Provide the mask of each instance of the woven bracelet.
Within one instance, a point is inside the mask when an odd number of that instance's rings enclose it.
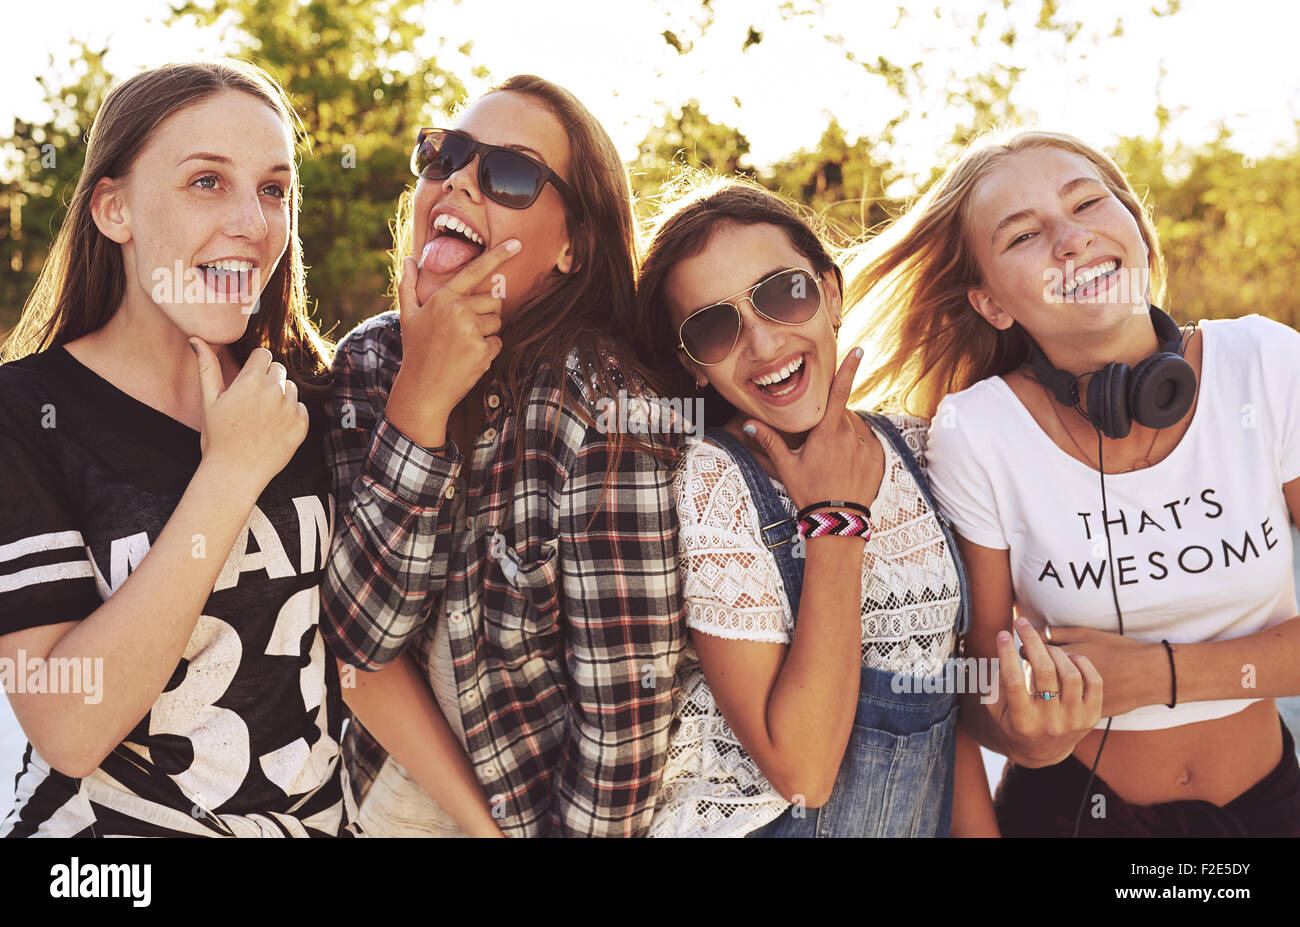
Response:
[[[797,527],[802,538],[812,538],[829,536],[852,537],[861,537],[865,540],[869,540],[872,532],[872,526],[869,518],[852,511],[817,511],[799,517]]]

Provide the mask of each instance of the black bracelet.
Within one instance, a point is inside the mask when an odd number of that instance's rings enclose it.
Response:
[[[821,501],[805,507],[798,512],[796,518],[801,519],[816,510],[826,508],[846,508],[855,510],[861,513],[870,520],[871,514],[869,508],[863,505],[852,502],[844,501]]]
[[[1171,672],[1171,702],[1166,706],[1172,709],[1177,703],[1176,674],[1173,653],[1175,648],[1166,640],[1162,639],[1161,643],[1163,644],[1166,650]]]

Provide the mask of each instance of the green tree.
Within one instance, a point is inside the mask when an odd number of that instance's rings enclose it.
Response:
[[[46,253],[65,215],[68,202],[84,162],[84,138],[113,79],[102,63],[106,50],[73,42],[70,80],[55,74],[35,78],[44,90],[44,102],[51,116],[39,124],[16,118],[11,136],[0,143],[6,181],[0,204],[0,257],[8,271],[0,278],[0,337],[15,324],[27,297],[34,286]],[[50,55],[50,69],[54,70],[54,57]]]
[[[434,123],[466,96],[461,74],[483,74],[469,65],[469,43],[445,54],[459,69],[454,71],[415,53],[429,6],[421,0],[208,0],[191,0],[172,8],[171,22],[190,21],[216,31],[235,55],[256,61],[285,86],[304,122],[309,150],[303,156],[300,175],[304,194],[299,230],[309,271],[308,284],[321,328],[346,327],[386,307],[384,297],[389,271],[390,227],[400,193],[412,181],[407,164],[417,127]],[[52,116],[40,124],[17,120],[12,135],[0,142],[8,182],[0,202],[2,259],[10,269],[0,285],[0,329],[11,327],[38,274],[84,160],[84,138],[114,78],[104,67],[105,50],[74,43],[71,81],[58,74],[40,78]]]
[[[850,143],[838,121],[832,119],[815,148],[800,150],[762,173],[762,183],[809,208],[823,219],[836,245],[845,245],[860,238],[863,233],[888,220],[900,204],[885,192],[901,175],[876,140],[865,136]]]
[[[697,100],[690,100],[677,109],[666,113],[650,130],[642,141],[637,159],[629,166],[633,187],[637,194],[638,217],[643,219],[654,212],[665,191],[682,172],[701,168],[725,175],[738,174],[752,176],[754,172],[745,162],[750,150],[750,144],[744,135],[734,128],[712,121],[703,113]]]
[[[1223,128],[1211,143],[1193,148],[1165,142],[1163,138],[1122,140],[1115,150],[1116,159],[1137,189],[1153,205],[1156,227],[1168,265],[1167,307],[1180,319],[1233,317],[1256,312],[1294,326],[1300,325],[1300,302],[1294,298],[1294,268],[1300,264],[1300,128],[1297,124],[1297,143],[1268,157],[1248,158],[1233,148],[1230,134]]]

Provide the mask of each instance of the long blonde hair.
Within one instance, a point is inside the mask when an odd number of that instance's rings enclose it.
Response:
[[[867,354],[854,391],[854,400],[870,407],[892,407],[931,419],[941,398],[984,379],[1015,370],[1029,358],[1029,338],[1018,323],[999,331],[982,318],[969,303],[967,291],[984,283],[968,236],[970,203],[979,184],[1008,157],[1032,149],[1055,148],[1083,157],[1094,166],[1103,182],[1135,219],[1148,250],[1152,298],[1158,304],[1164,296],[1164,260],[1147,208],[1113,160],[1070,135],[1040,131],[1021,131],[1011,135],[981,137],[899,220],[846,257],[846,315],[840,346],[862,345]]]

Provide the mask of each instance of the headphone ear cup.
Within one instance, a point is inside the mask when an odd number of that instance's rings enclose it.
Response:
[[[1094,422],[1104,435],[1113,439],[1122,439],[1130,433],[1132,422],[1128,409],[1128,385],[1130,381],[1130,369],[1125,363],[1109,363],[1091,377],[1088,387],[1088,410]]]
[[[1174,353],[1160,353],[1145,359],[1134,368],[1131,378],[1129,405],[1134,420],[1147,427],[1162,428],[1172,426],[1183,418],[1190,409],[1196,392],[1196,378],[1194,370],[1184,358]]]

